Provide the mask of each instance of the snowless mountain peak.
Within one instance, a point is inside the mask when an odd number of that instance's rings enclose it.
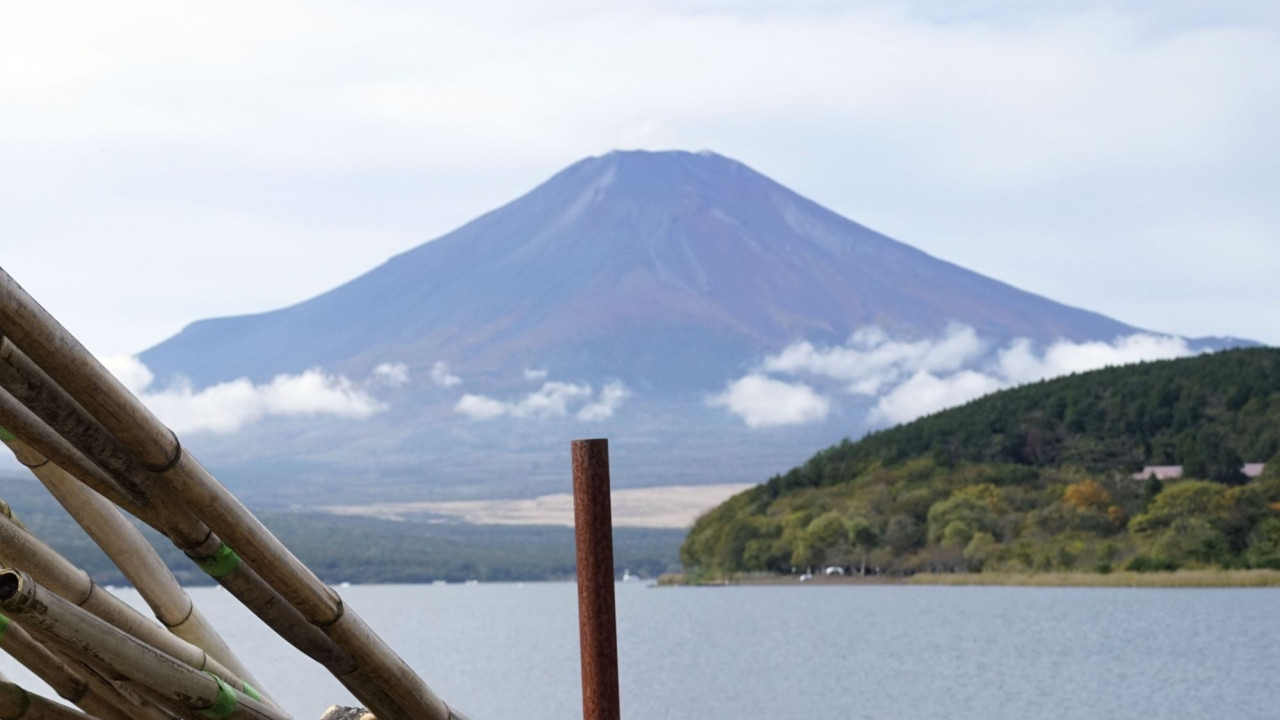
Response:
[[[478,365],[495,374],[519,372],[506,364],[566,365],[580,372],[630,379],[659,377],[672,388],[693,388],[798,339],[840,343],[858,328],[874,325],[933,334],[958,321],[994,338],[1070,339],[1113,338],[1133,329],[1100,315],[1058,304],[929,256],[823,208],[739,162],[709,151],[615,151],[574,163],[528,193],[442,237],[412,249],[334,290],[293,306],[262,314],[197,322],[142,356],[161,378],[182,374],[200,385],[242,376],[260,379],[317,366],[366,372],[377,363],[422,354],[424,367],[438,359]]]
[[[247,478],[265,457],[319,476],[342,476],[368,463],[376,477],[419,478],[427,466],[444,483],[462,483],[478,493],[501,479],[528,490],[527,480],[554,486],[563,439],[579,436],[582,418],[609,419],[612,434],[638,442],[631,457],[637,482],[759,480],[762,467],[781,469],[844,435],[866,429],[805,387],[758,374],[766,359],[799,347],[812,362],[868,328],[906,339],[949,337],[961,326],[977,347],[998,348],[1012,343],[1111,342],[1138,329],[1087,310],[1069,307],[935,258],[822,207],[737,161],[712,152],[626,150],[587,158],[565,168],[525,194],[437,239],[422,243],[339,287],[289,307],[253,315],[200,320],[141,356],[161,387],[181,375],[194,390],[241,378],[261,384],[316,368],[346,378],[380,378],[391,397],[357,427],[301,420],[265,425],[207,449],[214,462],[243,464]],[[707,400],[738,390],[721,404],[776,420],[779,393],[795,405],[795,418],[816,423],[744,437],[741,422]],[[356,385],[336,385],[329,390],[355,395]],[[554,416],[570,426],[534,425]]]

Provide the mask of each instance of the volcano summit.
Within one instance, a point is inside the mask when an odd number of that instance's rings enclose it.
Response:
[[[605,434],[613,438],[617,483],[631,485],[760,481],[837,439],[898,418],[876,411],[877,404],[909,382],[939,381],[951,401],[1027,378],[1011,369],[1022,358],[1046,366],[1050,349],[1091,344],[1125,352],[1118,338],[1146,337],[1143,331],[1096,313],[1059,304],[933,257],[827,210],[734,160],[709,152],[617,152],[576,162],[527,194],[317,297],[269,313],[198,321],[139,357],[157,378],[152,388],[180,387],[188,398],[237,382],[260,389],[309,370],[373,400],[363,417],[271,415],[233,434],[195,433],[190,441],[224,475],[265,491],[268,476],[303,477],[342,495],[356,478],[378,486],[358,491],[400,499],[512,496],[563,490],[567,439]],[[1207,343],[1168,338],[1160,352],[1188,352]]]

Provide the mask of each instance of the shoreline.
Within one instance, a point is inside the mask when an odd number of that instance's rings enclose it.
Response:
[[[1139,572],[1119,571],[1104,574],[1076,572],[1050,573],[920,573],[910,576],[819,576],[801,583],[797,575],[754,575],[692,581],[681,575],[662,576],[658,581],[658,587],[807,586],[887,585],[954,586],[1155,588],[1225,588],[1280,587],[1280,570],[1259,569],[1255,570],[1181,570],[1169,572]]]

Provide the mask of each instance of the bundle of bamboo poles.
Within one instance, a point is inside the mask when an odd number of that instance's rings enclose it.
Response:
[[[187,718],[287,718],[198,610],[153,549],[122,513],[122,509],[161,533],[280,636],[327,669],[379,720],[466,720],[448,707],[332,589],[323,583],[189,453],[166,427],[4,271],[0,268],[0,437],[129,579],[155,615],[158,624],[124,604],[24,529],[3,506],[0,511],[0,604],[0,646],[83,712],[79,713],[0,681],[0,720],[87,717],[101,720]]]

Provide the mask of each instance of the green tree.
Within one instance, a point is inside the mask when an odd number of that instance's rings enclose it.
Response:
[[[806,529],[801,542],[797,545],[792,561],[795,566],[820,566],[841,559],[842,551],[847,551],[849,531],[848,527],[840,514],[834,511],[830,511],[815,518]]]
[[[1155,497],[1159,495],[1164,488],[1164,483],[1152,472],[1143,482],[1141,494],[1143,508],[1147,507]]]
[[[985,491],[967,492],[972,489],[967,487],[966,491],[955,493],[949,498],[934,504],[928,514],[928,539],[930,543],[944,543],[944,535],[949,532],[953,543],[964,537],[961,545],[947,544],[948,547],[963,547],[974,531],[996,532],[996,516],[989,499],[981,499]]]
[[[1112,500],[1111,496],[1100,483],[1090,478],[1067,486],[1063,495],[1064,501],[1080,510],[1094,509],[1099,510],[1104,510],[1111,505]]]
[[[1226,487],[1213,481],[1189,480],[1168,485],[1145,512],[1134,517],[1128,525],[1135,538],[1151,557],[1157,560],[1177,563],[1192,562],[1210,563],[1224,561],[1229,553],[1229,540],[1221,528],[1230,506]]]
[[[940,539],[939,543],[943,548],[964,549],[974,536],[974,531],[972,527],[965,522],[957,519],[952,521],[946,526]]]
[[[1277,451],[1265,464],[1262,474],[1259,479],[1266,480],[1280,480],[1280,451]]]
[[[1198,480],[1187,480],[1168,485],[1155,499],[1147,511],[1136,516],[1129,523],[1130,531],[1139,534],[1147,534],[1165,529],[1180,519],[1218,517],[1224,512],[1227,506],[1226,488],[1217,483]]]
[[[849,527],[849,541],[860,554],[860,569],[859,574],[865,576],[868,554],[880,545],[881,539],[880,535],[872,524],[860,518],[853,521]]]
[[[964,558],[972,563],[975,569],[981,570],[986,563],[993,558],[1000,545],[990,533],[979,532],[974,534],[972,538],[965,547],[963,554]]]
[[[1226,442],[1221,429],[1205,426],[1192,438],[1187,439],[1184,452],[1183,476],[1189,478],[1206,479],[1229,485],[1237,485],[1245,483],[1248,479],[1243,472],[1243,461],[1237,451]]]
[[[1280,518],[1273,517],[1265,519],[1255,527],[1250,535],[1246,558],[1253,567],[1268,567],[1280,569]]]
[[[886,544],[894,554],[899,556],[907,554],[920,545],[924,539],[920,524],[911,515],[899,514],[891,517],[887,523],[884,540]]]

